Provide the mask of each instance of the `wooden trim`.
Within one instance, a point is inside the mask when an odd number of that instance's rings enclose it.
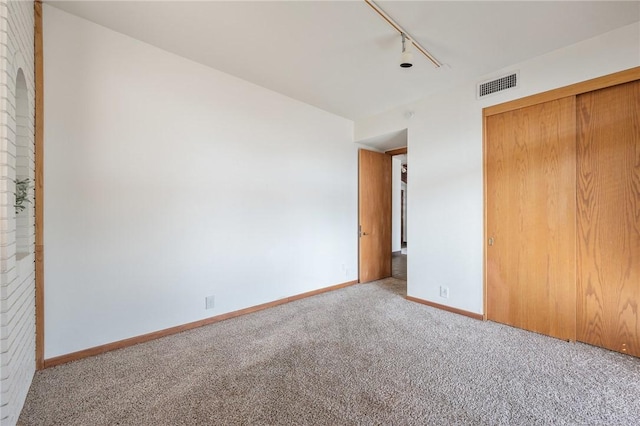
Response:
[[[385,151],[385,154],[392,156],[398,155],[407,154],[408,150],[408,148],[406,147],[402,147],[400,148],[393,149],[391,150]]]
[[[407,300],[429,306],[438,309],[465,316],[478,320],[484,320],[484,315],[475,313],[444,305],[422,299],[409,296],[405,296]]]
[[[635,67],[630,69],[570,85],[504,103],[482,109],[484,117],[489,116],[554,100],[593,91],[620,84],[622,84],[640,79],[640,67]]]
[[[101,354],[106,352],[131,346],[207,325],[270,308],[305,298],[331,291],[347,287],[359,283],[355,280],[311,291],[235,311],[215,316],[201,320],[153,332],[114,342],[51,358],[44,361],[44,368],[52,367],[73,361]]]
[[[40,370],[45,367],[44,358],[44,257],[43,232],[43,208],[44,192],[43,178],[44,162],[43,158],[44,132],[43,54],[42,9],[42,0],[35,0],[34,5],[34,56],[35,78],[35,289],[36,343],[36,369]]]
[[[482,151],[483,165],[482,169],[483,177],[483,235],[482,248],[483,268],[482,272],[483,282],[483,319],[487,321],[487,306],[488,308],[487,299],[487,243],[488,239],[487,226],[487,189],[486,156],[486,146],[487,136],[486,132],[487,122],[487,116],[483,114],[482,143]]]

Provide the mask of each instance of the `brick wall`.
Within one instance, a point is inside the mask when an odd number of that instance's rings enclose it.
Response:
[[[28,192],[31,202],[23,212],[15,213],[15,179],[30,178],[32,183],[34,179],[34,38],[33,2],[27,1],[14,1],[0,0],[0,319],[0,425],[12,425],[16,423],[35,370],[35,306],[34,227],[33,188]]]

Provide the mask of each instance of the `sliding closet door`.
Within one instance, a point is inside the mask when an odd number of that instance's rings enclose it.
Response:
[[[568,340],[575,340],[576,291],[575,284],[575,96],[486,117],[485,161],[486,162],[487,278],[487,319]]]
[[[578,183],[578,216],[578,299],[577,312],[578,340],[640,357],[640,96],[640,82],[636,81],[580,95],[577,99],[578,121],[577,169]]]

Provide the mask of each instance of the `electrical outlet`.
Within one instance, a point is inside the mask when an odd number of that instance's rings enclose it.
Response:
[[[440,297],[445,298],[449,298],[449,287],[445,286],[440,286]]]
[[[205,309],[213,309],[214,307],[214,297],[213,295],[211,296],[205,297]]]

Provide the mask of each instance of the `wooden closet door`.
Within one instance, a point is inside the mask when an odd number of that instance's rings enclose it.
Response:
[[[486,248],[487,318],[491,320],[567,340],[575,340],[575,311],[576,307],[575,264],[575,96],[486,117],[485,149],[487,244]]]
[[[577,167],[578,185],[577,214],[578,234],[578,297],[577,314],[578,340],[640,357],[640,126],[640,80],[580,95],[577,99],[578,121]]]

